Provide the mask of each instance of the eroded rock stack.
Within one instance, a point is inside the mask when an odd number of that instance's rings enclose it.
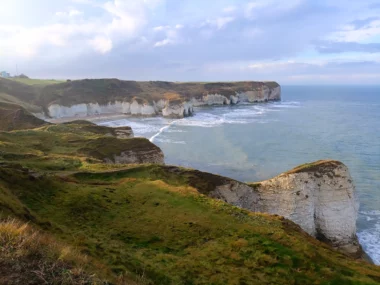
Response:
[[[355,194],[355,187],[347,167],[342,162],[331,160],[325,160],[303,165],[265,181],[247,184],[230,179],[200,172],[193,172],[196,178],[191,180],[202,179],[201,185],[207,185],[207,189],[202,192],[209,196],[252,211],[279,215],[291,220],[312,236],[333,246],[344,252],[356,257],[362,256],[363,252],[356,236],[356,223],[358,212],[358,204]]]

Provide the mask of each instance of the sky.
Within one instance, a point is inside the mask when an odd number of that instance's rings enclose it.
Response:
[[[282,84],[380,84],[380,0],[219,0],[32,0],[0,0],[0,69],[14,74],[18,71],[33,78],[60,79],[99,78],[117,78],[131,80],[205,81],[274,80]]]

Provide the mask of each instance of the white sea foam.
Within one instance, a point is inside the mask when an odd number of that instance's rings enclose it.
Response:
[[[380,265],[380,242],[379,244],[380,236],[380,223],[377,223],[374,227],[357,233],[360,243],[363,247],[365,251],[371,258],[375,264]]]
[[[369,226],[364,230],[357,233],[360,243],[363,247],[365,251],[372,259],[375,264],[380,265],[380,242],[379,244],[380,238],[380,210],[373,210],[371,211],[360,211],[359,214],[365,219]]]
[[[161,138],[157,138],[156,137],[155,142],[167,143],[174,144],[186,144],[186,142],[184,141],[177,141],[169,139]]]
[[[160,128],[158,132],[149,139],[151,141],[149,142],[154,142],[155,139],[164,132],[164,131],[177,122],[181,120],[175,120],[173,121],[167,125],[163,127]]]
[[[130,126],[136,136],[143,135],[148,133],[152,133],[156,132],[160,129],[160,125],[157,125],[146,123],[130,121],[126,119],[120,119],[122,120],[107,121],[98,123],[98,125],[112,127]]]
[[[277,102],[273,104],[269,105],[272,107],[275,108],[299,108],[300,106],[300,102],[293,101],[285,102],[287,101],[283,101],[281,102]]]

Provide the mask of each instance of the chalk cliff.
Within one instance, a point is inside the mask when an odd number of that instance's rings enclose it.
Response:
[[[236,82],[224,82],[202,83],[190,82],[184,83],[156,81],[142,82],[113,79],[92,79],[76,80],[44,86],[30,86],[10,80],[0,78],[0,93],[5,93],[7,102],[16,102],[37,117],[44,120],[62,118],[84,118],[90,116],[113,114],[125,114],[133,116],[160,116],[181,118],[193,114],[194,107],[218,105],[231,105],[243,102],[263,102],[281,100],[281,88],[278,83],[269,81],[261,82],[250,81]]]
[[[312,236],[331,245],[340,250],[355,257],[360,257],[363,253],[356,235],[356,223],[358,212],[358,203],[355,196],[355,188],[347,167],[342,162],[327,160],[303,165],[266,181],[247,184],[223,177],[194,170],[185,171],[191,185],[196,188],[202,193],[214,198],[219,199],[231,204],[256,212],[261,212],[279,215],[291,220]]]
[[[159,116],[180,118],[192,115],[195,107],[205,106],[237,104],[241,102],[263,102],[281,100],[281,88],[276,82],[242,82],[220,83],[188,83],[120,81],[115,79],[103,80],[98,80],[85,80],[69,82],[46,87],[42,92],[41,99],[37,104],[43,106],[44,112],[34,113],[40,118],[68,118],[75,117],[82,118],[90,116],[109,114],[124,114],[136,116]]]

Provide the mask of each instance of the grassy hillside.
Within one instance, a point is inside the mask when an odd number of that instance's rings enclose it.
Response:
[[[103,266],[83,255],[77,252],[71,248],[58,242],[52,237],[37,231],[29,224],[23,223],[13,219],[0,220],[0,284],[14,285],[23,284],[50,284],[72,284],[76,285],[89,284],[106,284],[94,273],[97,272],[106,277],[108,274]]]
[[[101,168],[109,167],[103,163],[106,159],[113,161],[114,155],[118,155],[125,151],[132,151],[137,156],[145,151],[151,151],[162,152],[159,148],[144,138],[117,139],[119,129],[97,126],[89,122],[75,121],[71,123],[56,125],[51,124],[33,129],[13,131],[11,132],[0,132],[0,161],[19,163],[33,169],[40,169],[54,171],[85,169],[97,165]]]
[[[28,85],[37,86],[45,86],[53,84],[56,84],[64,82],[63,80],[45,79],[40,79],[22,78],[11,78],[12,81],[14,81]]]
[[[57,238],[102,262],[117,276],[123,273],[136,278],[143,276],[146,284],[335,284],[380,284],[380,272],[377,267],[361,261],[355,261],[308,236],[295,224],[280,217],[252,213],[206,197],[200,194],[197,188],[189,186],[179,169],[168,176],[164,166],[131,167],[122,171],[90,172],[41,176],[33,179],[27,170],[8,165],[0,169],[0,205],[8,205],[7,211],[22,218],[27,217],[43,227]]]
[[[5,103],[0,101],[0,131],[5,131],[18,130],[34,128],[39,127],[44,125],[48,125],[48,123],[42,120],[37,118],[28,111],[22,107],[11,103]]]

